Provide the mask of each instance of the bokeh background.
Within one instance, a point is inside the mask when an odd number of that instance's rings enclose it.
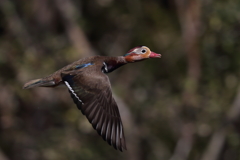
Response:
[[[107,0],[0,0],[0,125],[0,160],[93,160],[195,160],[240,160],[240,92],[239,88],[240,54],[240,0],[125,0],[119,1]],[[68,92],[66,87],[50,88],[36,88],[29,90],[22,90],[23,84],[29,80],[46,76],[66,65],[83,57],[94,55],[116,56],[123,55],[130,49],[139,45],[146,45],[153,51],[163,54],[161,59],[153,59],[133,64],[129,64],[109,74],[115,98],[119,106],[124,126],[128,150],[123,152],[117,151],[102,140],[74,104]]]

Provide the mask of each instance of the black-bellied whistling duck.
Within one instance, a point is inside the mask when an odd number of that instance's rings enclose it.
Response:
[[[48,76],[44,78],[29,81],[22,87],[25,89],[36,87],[53,87],[57,86],[61,84],[65,84],[68,88],[70,93],[73,100],[77,106],[87,118],[92,125],[94,129],[96,129],[99,135],[101,135],[105,141],[106,141],[116,149],[122,151],[126,148],[126,144],[124,134],[123,127],[118,107],[112,95],[111,87],[108,76],[105,73],[111,72],[121,66],[126,64],[139,61],[150,58],[160,58],[162,54],[158,54],[151,52],[149,48],[145,46],[138,46],[128,51],[128,53],[123,56],[114,57],[100,56],[94,56],[83,58],[68,65]]]

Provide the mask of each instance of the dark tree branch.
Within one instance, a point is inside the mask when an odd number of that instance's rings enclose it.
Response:
[[[67,34],[70,40],[77,51],[77,52],[83,56],[95,55],[96,54],[88,40],[84,32],[80,26],[79,27],[78,22],[80,18],[79,16],[80,14],[78,10],[75,6],[73,1],[69,0],[54,0],[55,3],[58,9],[61,14],[64,26],[65,26]]]

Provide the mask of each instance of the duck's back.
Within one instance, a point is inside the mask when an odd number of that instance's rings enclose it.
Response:
[[[97,69],[100,67],[101,70],[101,66],[106,58],[107,57],[101,56],[89,56],[91,57],[86,57],[78,60],[66,66],[47,76],[43,78],[32,80],[26,83],[23,87],[25,89],[36,87],[54,87],[63,84],[62,79],[62,74],[66,74],[71,72],[72,74],[75,72],[84,71],[89,72],[89,69],[86,70],[87,67],[89,67],[92,69]]]

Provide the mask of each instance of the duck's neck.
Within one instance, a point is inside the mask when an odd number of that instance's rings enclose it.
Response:
[[[106,63],[107,69],[107,73],[111,72],[120,67],[128,63],[123,56],[120,56],[116,57],[108,57],[104,62]]]

